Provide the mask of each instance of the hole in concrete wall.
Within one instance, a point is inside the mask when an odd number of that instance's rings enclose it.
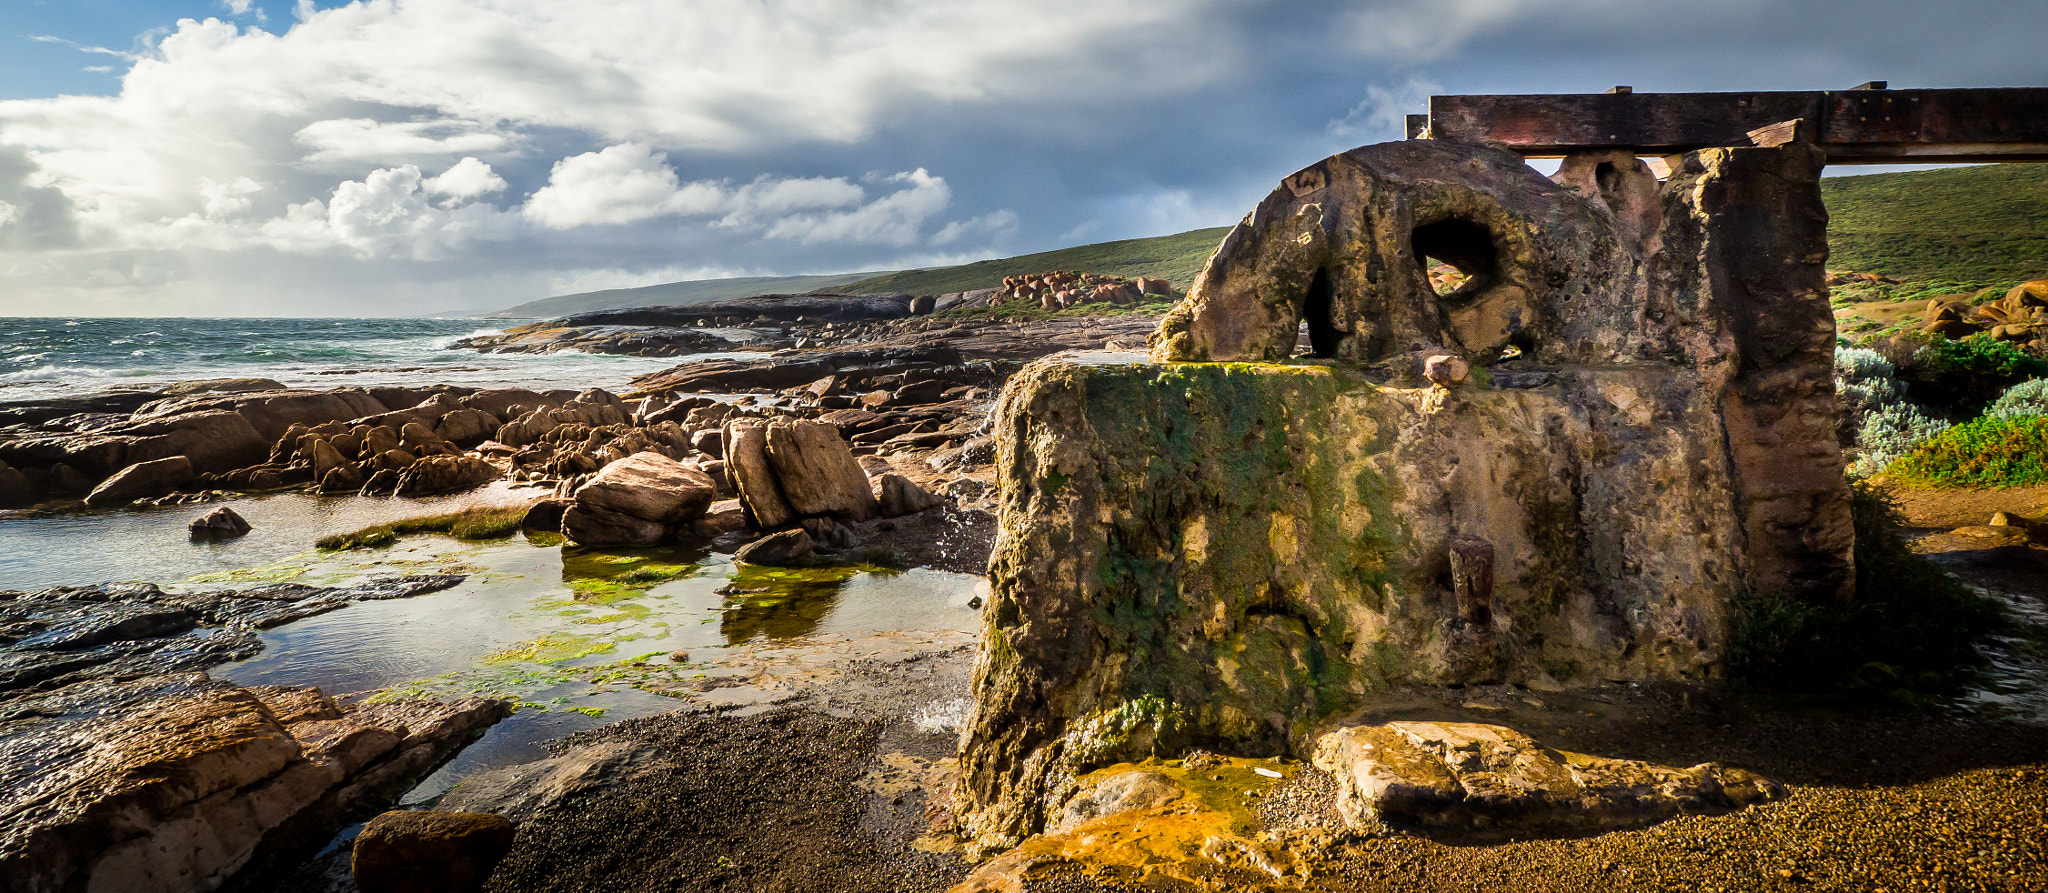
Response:
[[[1497,270],[1498,253],[1491,234],[1485,227],[1468,220],[1454,218],[1417,227],[1412,234],[1412,250],[1422,264],[1434,293],[1443,296],[1462,291],[1475,292],[1489,284]],[[1449,268],[1439,273],[1438,266]]]
[[[1317,269],[1305,297],[1302,318],[1302,330],[1308,342],[1308,357],[1329,358],[1336,356],[1339,341],[1344,333],[1336,328],[1333,321],[1335,290],[1334,282],[1327,269]]]

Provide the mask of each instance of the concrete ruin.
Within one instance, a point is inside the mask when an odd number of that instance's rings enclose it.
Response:
[[[996,409],[1001,517],[973,717],[963,737],[960,811],[978,847],[998,850],[1043,829],[1088,770],[1197,745],[1228,753],[1305,755],[1373,693],[1398,684],[1507,683],[1567,686],[1607,680],[1705,680],[1717,677],[1730,645],[1732,605],[1745,593],[1778,593],[1822,603],[1854,598],[1853,536],[1830,367],[1835,333],[1824,281],[1827,219],[1817,182],[1827,156],[1811,142],[1699,150],[1673,157],[1663,182],[1627,148],[1576,151],[1552,181],[1499,146],[1413,139],[1336,154],[1287,178],[1230,233],[1152,340],[1152,362],[1041,362],[1015,377]],[[1432,260],[1458,268],[1464,283],[1440,295],[1427,272]]]

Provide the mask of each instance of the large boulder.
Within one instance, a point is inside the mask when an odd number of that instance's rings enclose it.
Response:
[[[784,498],[799,516],[831,516],[853,521],[873,519],[879,508],[866,476],[835,426],[817,421],[778,422],[771,424],[767,431],[767,453]]]
[[[727,474],[745,509],[759,529],[775,530],[793,523],[799,516],[783,495],[773,466],[768,456],[767,424],[757,420],[739,420],[725,429],[723,436]]]
[[[607,465],[576,491],[572,503],[562,514],[561,533],[573,542],[584,545],[652,545],[668,537],[675,526],[700,518],[716,498],[716,485],[703,471],[652,451],[638,453]]]
[[[1381,726],[1344,728],[1321,737],[1314,755],[1315,766],[1333,775],[1337,786],[1337,810],[1349,826],[1370,828],[1380,824],[1488,838],[1594,834],[1649,825],[1680,815],[1713,815],[1784,797],[1787,790],[1775,781],[1741,770],[1706,762],[1685,770],[1632,760],[1611,759],[1555,751],[1510,728],[1483,723],[1395,722]]]
[[[84,500],[87,505],[99,507],[125,505],[135,500],[166,495],[195,479],[194,463],[182,456],[175,456],[134,464],[120,471],[94,489]]]
[[[480,889],[499,860],[510,850],[516,830],[511,821],[495,814],[416,810],[386,812],[370,820],[354,841],[351,854],[351,870],[360,893],[470,893]]]

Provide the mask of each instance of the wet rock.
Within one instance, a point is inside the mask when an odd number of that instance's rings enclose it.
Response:
[[[790,566],[803,563],[815,553],[815,543],[806,531],[799,528],[784,531],[764,537],[739,549],[734,556],[736,560],[743,563],[766,566]]]
[[[943,504],[943,499],[926,491],[908,478],[896,473],[885,473],[875,477],[873,483],[881,517],[893,518],[925,511]]]
[[[294,861],[320,846],[348,813],[384,803],[471,741],[476,733],[509,713],[507,702],[474,699],[452,702],[411,701],[330,712],[273,688],[251,690],[193,675],[148,678],[103,686],[88,703],[67,702],[54,697],[27,706],[37,711],[0,729],[0,875],[20,890],[206,890]],[[287,725],[283,716],[307,717]]]
[[[174,456],[128,466],[95,488],[85,499],[86,504],[94,506],[113,506],[124,505],[137,499],[162,496],[195,479],[194,464],[183,456]]]
[[[360,893],[467,893],[480,889],[495,865],[509,851],[516,831],[511,821],[494,814],[438,811],[400,811],[384,813],[370,820],[353,843],[351,870]]]
[[[252,526],[231,508],[223,506],[213,510],[189,523],[188,528],[192,537],[207,539],[223,539],[239,537],[245,535],[252,530]]]
[[[866,477],[834,426],[810,421],[772,423],[767,430],[767,455],[784,498],[799,516],[833,516],[860,522],[874,517],[879,509]]]
[[[542,760],[481,772],[450,791],[437,805],[444,809],[495,814],[521,822],[558,805],[603,790],[633,776],[637,768],[657,756],[654,748],[625,741],[612,741],[576,747]]]
[[[1070,799],[1049,828],[1049,833],[1060,833],[1095,819],[1114,814],[1166,805],[1185,795],[1187,791],[1164,774],[1146,769],[1117,773],[1090,787]]]
[[[0,461],[0,506],[19,505],[35,501],[39,494],[35,485],[24,473]]]
[[[572,503],[563,513],[561,531],[573,542],[584,545],[651,545],[667,538],[675,527],[701,517],[716,498],[716,484],[700,470],[653,452],[641,452],[607,466],[575,491]]]
[[[853,548],[856,543],[856,535],[852,529],[830,517],[805,518],[801,523],[801,529],[809,535],[816,548],[833,551],[842,551]]]
[[[432,456],[418,460],[399,475],[395,493],[400,496],[419,496],[453,492],[470,489],[498,479],[502,473],[498,467],[479,457],[472,455]]]
[[[1752,773],[1707,762],[1687,769],[1552,751],[1517,731],[1501,726],[1468,723],[1396,722],[1381,726],[1344,728],[1319,739],[1314,763],[1338,779],[1338,812],[1354,827],[1371,827],[1376,821],[1400,827],[1464,833],[1492,838],[1598,833],[1650,825],[1678,815],[1718,814],[1785,797],[1783,785]]]
[[[560,533],[562,526],[562,519],[569,506],[573,504],[573,499],[554,497],[541,500],[535,503],[522,518],[521,530],[531,532],[543,532]]]

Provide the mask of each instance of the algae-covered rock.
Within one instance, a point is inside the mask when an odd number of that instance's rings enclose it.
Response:
[[[1822,283],[1826,236],[1813,147],[1707,150],[1686,157],[1661,187],[1642,165],[1619,157],[1568,162],[1554,184],[1505,151],[1439,143],[1398,143],[1352,150],[1292,175],[1230,234],[1154,338],[1155,365],[1040,361],[1012,378],[993,413],[1000,515],[973,716],[962,743],[964,825],[981,848],[1002,848],[1042,829],[1083,773],[1143,755],[1101,738],[1102,720],[1157,701],[1147,750],[1200,746],[1236,753],[1307,755],[1319,733],[1390,684],[1714,679],[1728,651],[1733,601],[1745,590],[1829,603],[1852,595],[1852,542],[1831,380],[1832,320]],[[1426,270],[1431,260],[1458,267],[1464,282],[1439,295]],[[1306,330],[1309,357],[1291,356]]]

